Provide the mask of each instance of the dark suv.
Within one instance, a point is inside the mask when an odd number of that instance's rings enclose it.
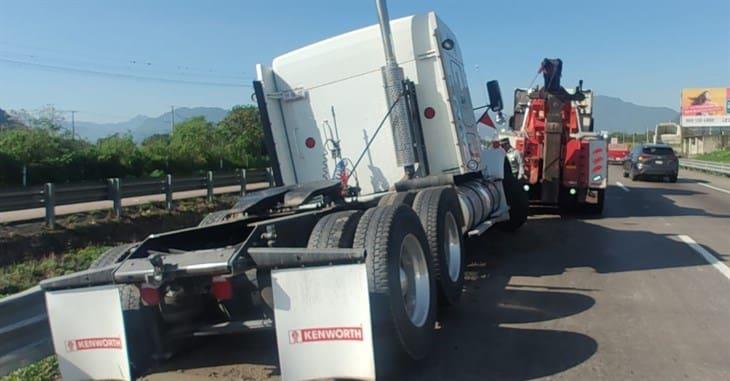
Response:
[[[664,144],[637,144],[632,149],[628,157],[624,162],[623,167],[623,173],[624,177],[629,177],[633,180],[640,178],[654,177],[661,178],[668,177],[671,182],[676,182],[678,174],[678,159],[672,147]]]

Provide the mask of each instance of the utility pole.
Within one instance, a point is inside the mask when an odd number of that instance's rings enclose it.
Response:
[[[174,110],[174,105],[172,105],[171,108],[171,129],[170,136],[172,136],[174,132],[175,121],[174,118],[175,117]]]
[[[71,113],[72,131],[72,141],[75,140],[75,113],[78,111],[74,110],[70,110],[69,112]]]

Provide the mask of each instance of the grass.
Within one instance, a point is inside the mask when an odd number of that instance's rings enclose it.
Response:
[[[60,255],[52,255],[38,259],[34,259],[0,267],[0,298],[19,292],[37,285],[41,280],[56,276],[68,274],[73,272],[87,269],[91,263],[96,258],[108,248],[101,246],[92,246]]]
[[[52,255],[44,258],[30,260],[0,267],[0,298],[33,287],[41,280],[82,270],[87,269],[91,263],[108,248],[101,246],[92,246],[60,255]],[[55,356],[50,356],[40,361],[17,370],[2,378],[1,381],[51,381],[60,379],[57,360]]]
[[[56,356],[50,356],[40,361],[17,370],[2,378],[2,381],[54,381],[60,379],[60,374],[58,370],[58,365]]]
[[[724,148],[726,149],[719,150],[709,153],[701,155],[696,156],[695,159],[702,160],[711,161],[715,162],[730,163],[730,148]]]

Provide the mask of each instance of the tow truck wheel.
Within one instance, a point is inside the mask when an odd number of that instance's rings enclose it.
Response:
[[[414,200],[416,193],[414,192],[397,192],[395,193],[390,193],[384,196],[379,200],[378,205],[379,206],[397,205],[402,204],[410,206],[413,205]]]
[[[527,220],[529,212],[529,199],[527,194],[522,187],[520,183],[515,177],[511,170],[509,163],[505,160],[504,167],[504,178],[502,182],[506,196],[506,200],[509,207],[509,220],[502,222],[497,225],[501,230],[511,232],[515,231],[521,227]]]
[[[351,210],[333,213],[326,216],[318,221],[309,237],[308,248],[351,248],[353,244],[356,229],[363,212]]]
[[[413,203],[413,208],[418,216],[425,231],[429,246],[434,268],[433,273],[436,279],[440,297],[438,301],[448,305],[456,304],[460,298],[464,281],[463,277],[465,261],[462,236],[463,219],[457,194],[453,187],[440,187],[422,190],[416,196]]]
[[[429,353],[433,338],[436,313],[436,290],[432,258],[429,254],[427,238],[417,215],[410,207],[403,205],[393,205],[371,208],[365,212],[359,222],[355,236],[353,247],[366,249],[366,262],[375,340],[382,344],[376,345],[376,357],[392,361],[391,352],[404,354],[413,359],[421,359]]]

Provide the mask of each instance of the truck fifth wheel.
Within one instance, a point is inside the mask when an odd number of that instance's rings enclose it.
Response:
[[[381,340],[375,347],[376,356],[387,348],[416,360],[426,356],[433,340],[436,309],[460,301],[465,266],[464,238],[483,234],[490,227],[502,224],[514,230],[526,221],[527,199],[508,168],[503,148],[479,138],[459,43],[449,28],[433,13],[410,16],[390,21],[384,1],[376,1],[379,24],[330,38],[277,57],[271,65],[257,65],[254,88],[276,187],[243,196],[232,208],[207,217],[199,226],[148,237],[141,243],[109,252],[94,270],[44,282],[45,290],[74,289],[112,283],[121,289],[132,370],[145,368],[145,360],[169,358],[189,337],[238,333],[275,327],[272,269],[334,267],[350,263],[365,263],[373,331]],[[490,90],[490,110],[501,113],[501,94]],[[295,331],[290,340],[299,340]],[[318,286],[304,283],[301,288]]]

